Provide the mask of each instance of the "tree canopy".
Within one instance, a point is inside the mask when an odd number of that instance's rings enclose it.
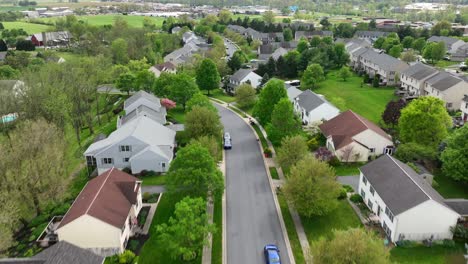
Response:
[[[468,182],[468,126],[463,126],[463,127],[455,131],[448,137],[447,141],[447,145],[445,149],[441,154],[442,168],[443,172],[448,176],[456,180]]]
[[[203,90],[207,90],[209,96],[211,90],[213,90],[219,88],[219,86],[221,79],[217,69],[216,65],[212,60],[207,58],[203,60],[197,69],[196,74],[196,82],[199,88]]]
[[[282,98],[274,107],[271,117],[271,123],[267,125],[266,129],[267,131],[268,137],[274,145],[279,145],[281,141],[284,137],[291,136],[297,134],[301,131],[301,123],[299,119],[295,114],[293,107],[288,98]]]
[[[318,64],[310,64],[304,72],[301,81],[301,87],[305,89],[317,88],[316,87],[317,84],[325,79],[323,68]]]
[[[288,136],[282,139],[281,143],[281,147],[277,150],[276,161],[286,174],[290,169],[293,166],[304,157],[308,154],[308,150],[306,140],[303,136],[299,135],[293,136]]]
[[[212,136],[216,138],[220,138],[222,134],[222,130],[223,128],[218,116],[217,112],[205,107],[194,105],[191,111],[186,114],[185,130],[188,135],[192,138],[197,138],[203,136]]]
[[[236,104],[239,108],[244,109],[251,107],[255,104],[257,100],[256,91],[250,84],[246,83],[244,83],[237,87],[235,92]]]
[[[258,101],[256,103],[253,110],[253,116],[258,118],[261,124],[268,124],[271,120],[271,115],[275,105],[283,98],[287,98],[287,93],[284,87],[284,81],[277,79],[273,78],[269,80],[261,91],[259,95]]]

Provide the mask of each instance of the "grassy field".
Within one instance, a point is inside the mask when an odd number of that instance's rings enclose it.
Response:
[[[94,26],[110,25],[114,23],[114,21],[117,17],[121,17],[127,22],[130,27],[143,27],[143,22],[144,16],[122,15],[113,14],[111,15],[95,15],[77,16],[77,19]],[[155,20],[156,25],[160,27],[165,19],[161,17],[150,17],[154,22]],[[45,18],[41,20],[49,22],[54,22],[59,18]]]
[[[317,241],[321,237],[331,238],[333,229],[341,230],[345,230],[350,228],[361,227],[362,225],[359,219],[349,204],[347,200],[340,200],[338,208],[336,209],[328,215],[324,216],[314,216],[309,218],[307,217],[301,216],[301,220],[306,234],[310,243]]]
[[[225,94],[222,89],[217,89],[210,92],[210,97],[223,101],[227,103],[231,103],[235,101],[235,97]]]
[[[165,246],[158,243],[156,232],[156,226],[168,222],[169,218],[173,215],[176,203],[184,198],[180,195],[172,195],[165,193],[161,198],[155,215],[151,224],[150,231],[150,237],[145,243],[140,253],[139,260],[138,264],[160,264],[164,264],[169,263],[176,264],[180,263],[189,264],[201,263],[201,257],[198,257],[195,261],[191,262],[185,262],[181,260],[175,260],[171,259],[169,255],[163,250]]]
[[[439,172],[436,172],[435,175],[434,179],[438,184],[439,185],[434,188],[445,198],[463,198],[468,199],[468,184],[466,183],[458,182],[446,176]]]
[[[289,211],[289,209],[285,198],[283,194],[278,194],[278,199],[282,214],[284,220],[288,235],[291,246],[296,263],[305,263],[304,258],[304,257],[298,236],[295,227],[293,220]]]
[[[144,186],[159,185],[164,185],[166,182],[167,175],[156,175],[154,176],[150,176],[142,177],[143,181],[142,185]]]
[[[318,88],[312,90],[315,92],[321,94],[322,94],[332,103],[338,108],[343,111],[350,109],[373,122],[378,123],[381,119],[381,115],[389,101],[396,98],[394,95],[394,88],[387,88],[385,87],[375,88],[365,85],[361,86],[362,78],[356,75],[355,74],[345,82],[337,77],[337,71],[332,71],[326,75],[326,80],[320,83]]]
[[[343,163],[337,166],[334,166],[336,176],[346,176],[359,175],[359,168],[364,165],[360,163],[355,163],[347,164]]]
[[[168,113],[168,120],[169,122],[171,118],[172,119],[178,123],[182,124],[185,123],[185,113],[184,109],[180,106],[176,106],[178,107],[169,110]]]
[[[29,23],[27,22],[22,22],[17,21],[13,22],[2,22],[6,30],[7,29],[18,29],[22,28],[24,30],[29,34],[33,34],[47,31],[51,31],[50,26],[46,25]]]
[[[274,167],[269,167],[270,174],[272,179],[274,179],[279,180],[279,176],[276,168]]]
[[[409,248],[394,247],[390,252],[391,254],[391,260],[396,263],[405,264],[443,264],[447,263],[454,264],[462,264],[466,263],[463,257],[463,249],[464,247],[462,243],[457,243],[457,246],[454,248],[446,248],[439,245],[428,248],[428,247],[420,246]]]

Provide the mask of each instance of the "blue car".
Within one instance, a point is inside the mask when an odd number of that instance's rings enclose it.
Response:
[[[269,244],[264,247],[264,252],[266,263],[267,264],[281,264],[279,252],[279,250],[277,246],[272,244]]]

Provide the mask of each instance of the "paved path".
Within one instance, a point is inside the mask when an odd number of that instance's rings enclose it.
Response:
[[[155,214],[160,198],[163,195],[161,194],[159,198],[157,203],[143,203],[142,206],[150,206],[150,210],[149,210],[145,224],[142,229],[141,234],[146,235],[148,234],[150,226],[151,226],[152,220]]]
[[[229,110],[216,105],[219,111],[226,132],[231,133],[233,149],[226,151],[226,242],[227,264],[252,264],[265,263],[262,250],[264,245],[271,243],[278,245],[281,251],[282,263],[290,263],[285,241],[276,209],[273,194],[270,186],[261,151],[255,135],[251,128],[238,116]]]
[[[359,175],[354,175],[352,176],[339,176],[337,177],[337,181],[341,183],[341,184],[348,185],[352,186],[355,192],[357,193],[358,191],[359,179]]]
[[[144,193],[147,192],[151,194],[154,193],[164,193],[166,190],[164,185],[153,185],[151,186],[142,186],[141,190],[143,194]]]
[[[208,243],[208,244],[203,247],[202,258],[202,264],[211,264],[212,260],[212,233],[209,233],[207,237]],[[214,204],[212,198],[213,197],[209,197],[207,203],[207,210],[208,222],[209,224],[213,224],[213,220]]]

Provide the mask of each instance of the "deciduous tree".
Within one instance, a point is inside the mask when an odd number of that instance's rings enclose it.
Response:
[[[283,36],[285,41],[291,41],[293,39],[293,35],[291,30],[290,28],[286,28],[284,29],[283,30]]]
[[[217,112],[217,110],[214,106],[210,101],[208,97],[202,93],[197,91],[187,103],[185,111],[187,112],[187,113],[191,111],[195,106],[204,107],[215,112]]]
[[[348,68],[350,67],[343,66],[339,71],[338,73],[339,77],[343,79],[343,81],[347,81],[345,80],[352,76],[350,69]]]
[[[213,90],[219,88],[220,82],[221,79],[217,69],[216,65],[212,60],[207,58],[202,61],[196,72],[196,82],[198,86],[201,90],[207,90],[209,96],[211,90]]]
[[[401,110],[406,106],[406,102],[405,101],[400,99],[401,100],[395,101],[390,101],[387,105],[382,115],[382,119],[386,124],[391,126],[394,127],[397,125],[401,114]]]
[[[323,68],[318,64],[310,64],[304,72],[301,81],[301,87],[305,89],[317,88],[316,87],[317,84],[325,79]]]
[[[263,20],[266,24],[270,24],[274,23],[275,15],[271,10],[267,10],[269,11],[264,12],[262,16]]]
[[[254,88],[249,84],[248,83],[244,83],[237,87],[235,92],[236,104],[239,108],[244,109],[246,109],[253,106],[257,100],[256,92]]]
[[[128,45],[125,39],[121,38],[118,38],[112,42],[111,49],[114,63],[119,64],[124,64],[128,63],[129,59],[128,54]]]
[[[274,106],[283,98],[287,98],[287,93],[284,87],[284,82],[278,79],[273,78],[269,80],[261,91],[258,100],[255,105],[253,111],[253,116],[257,118],[260,122],[260,123],[265,125],[271,121],[271,116]]]
[[[299,135],[293,136],[288,136],[282,139],[281,143],[281,147],[277,151],[276,161],[281,167],[285,173],[289,172],[289,169],[293,166],[299,161],[307,155],[308,151],[306,140],[303,136]]]
[[[290,172],[282,189],[286,197],[295,207],[299,214],[308,217],[315,215],[326,215],[338,207],[338,202],[337,198],[341,188],[340,184],[336,182],[334,170],[327,163],[319,161],[310,155],[307,155],[295,165],[291,167]]]
[[[205,107],[193,106],[191,111],[186,114],[186,118],[185,129],[186,133],[192,138],[197,138],[203,136],[213,136],[216,138],[220,138],[222,134],[222,125],[220,122],[218,114],[214,111]]]
[[[468,126],[463,126],[463,127],[455,131],[448,137],[447,141],[447,145],[441,156],[442,166],[443,172],[448,176],[456,180],[468,182]]]
[[[191,99],[193,95],[199,92],[197,85],[193,79],[188,75],[184,73],[179,73],[169,78],[171,82],[168,84],[167,89],[169,92],[169,98],[173,100],[182,106],[185,111],[187,101]]]
[[[267,125],[267,132],[269,140],[275,145],[279,145],[282,139],[287,136],[291,136],[296,134],[300,132],[301,128],[301,123],[298,117],[295,115],[293,107],[288,98],[282,98],[274,107],[271,117],[271,123]]]

